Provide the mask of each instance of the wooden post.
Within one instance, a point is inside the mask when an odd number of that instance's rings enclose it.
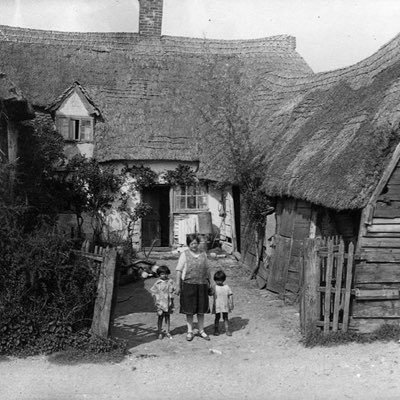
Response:
[[[350,307],[351,289],[352,280],[353,264],[354,251],[354,247],[353,243],[350,243],[348,251],[347,265],[346,276],[345,297],[344,302],[344,309],[343,318],[342,331],[347,333],[349,322],[349,318],[350,314],[349,311]]]
[[[342,276],[343,267],[344,261],[344,243],[341,238],[339,246],[339,251],[337,259],[335,283],[334,307],[333,314],[333,322],[332,331],[335,332],[338,330],[339,325],[339,315],[341,300]]]
[[[92,335],[104,337],[104,338],[108,337],[109,332],[114,284],[116,261],[116,248],[107,248],[104,253],[104,260],[101,265],[97,293],[97,297],[95,302],[93,318],[91,329]]]
[[[332,277],[334,257],[333,250],[334,242],[334,238],[330,238],[328,241],[328,252],[327,263],[326,276],[325,283],[326,281],[325,292],[324,315],[324,333],[329,333],[330,323],[331,301]]]
[[[301,293],[300,310],[301,328],[303,333],[305,334],[309,331],[314,329],[319,318],[318,288],[320,284],[319,258],[317,253],[320,243],[319,239],[308,239],[305,243],[303,256],[302,271],[302,282]]]

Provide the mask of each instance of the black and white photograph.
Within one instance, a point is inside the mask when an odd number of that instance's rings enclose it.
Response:
[[[389,400],[400,399],[400,78],[400,1],[391,0],[0,0],[0,400]]]

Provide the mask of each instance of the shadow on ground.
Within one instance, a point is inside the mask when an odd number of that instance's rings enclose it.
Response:
[[[234,317],[229,319],[229,327],[231,332],[233,333],[235,332],[243,329],[248,325],[249,319],[244,319],[240,317]],[[211,324],[205,327],[205,329],[206,333],[211,334],[214,332],[214,324]],[[223,320],[221,319],[219,324],[219,328],[220,332],[225,332]]]
[[[153,299],[151,295],[145,286],[145,281],[141,279],[140,280],[123,286],[120,286],[118,290],[118,295],[116,308],[114,314],[114,318],[134,313],[152,312],[156,312]],[[154,284],[156,280],[152,279],[147,282],[147,286]]]

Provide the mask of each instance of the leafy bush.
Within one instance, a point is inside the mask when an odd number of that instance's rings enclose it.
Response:
[[[0,330],[1,334],[0,347],[0,354],[37,353],[47,353],[65,348],[76,340],[72,334],[87,326],[91,321],[97,286],[98,274],[97,268],[87,260],[76,257],[72,251],[72,243],[44,228],[40,230],[24,235],[11,229],[6,236],[4,226],[0,233]]]

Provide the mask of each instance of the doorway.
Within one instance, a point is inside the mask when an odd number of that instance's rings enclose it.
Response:
[[[142,219],[142,247],[169,247],[170,243],[170,186],[156,186],[155,187],[143,190],[142,195],[142,201],[150,205],[152,209],[151,212]]]

